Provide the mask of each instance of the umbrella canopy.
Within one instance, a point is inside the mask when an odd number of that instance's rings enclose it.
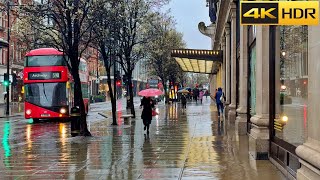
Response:
[[[179,90],[178,93],[189,93],[189,91],[185,89],[181,89],[183,90]]]
[[[151,89],[146,89],[139,92],[138,95],[141,96],[151,97],[156,96],[162,95],[163,93],[162,91],[158,89],[150,88]]]

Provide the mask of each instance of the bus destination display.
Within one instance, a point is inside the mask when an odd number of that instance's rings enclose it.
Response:
[[[30,72],[28,75],[28,79],[31,80],[41,80],[56,79],[60,79],[61,77],[61,73],[59,72]]]

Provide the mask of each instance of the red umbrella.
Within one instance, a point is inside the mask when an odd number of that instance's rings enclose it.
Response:
[[[158,89],[150,88],[151,89],[146,89],[139,92],[138,95],[143,96],[150,97],[162,95],[163,93],[162,91]]]

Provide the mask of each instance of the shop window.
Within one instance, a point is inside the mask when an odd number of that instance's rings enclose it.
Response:
[[[3,25],[3,19],[4,21],[3,16],[3,12],[0,12],[0,27],[1,29],[4,28]]]
[[[250,55],[250,65],[249,63],[250,69],[250,80],[249,78],[250,96],[250,115],[252,116],[256,114],[256,47],[255,45],[251,48]]]
[[[276,90],[276,93],[280,93],[279,99],[276,99],[276,103],[281,103],[278,110],[280,117],[275,124],[279,127],[275,132],[275,136],[295,146],[301,145],[305,140],[307,133],[307,127],[308,119],[307,121],[308,93],[308,68],[307,49],[308,29],[304,26],[280,26],[280,68],[280,79],[276,80],[280,85],[280,89]]]
[[[1,47],[0,52],[0,57],[1,59],[0,64],[3,65],[4,64],[3,59],[4,59],[3,56],[3,49]]]

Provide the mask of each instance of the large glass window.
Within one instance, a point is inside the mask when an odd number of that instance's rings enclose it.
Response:
[[[48,56],[32,56],[26,57],[25,62],[25,67],[33,67],[50,66],[65,66],[66,64],[64,59],[63,56],[55,56],[52,55]]]
[[[83,98],[89,98],[89,93],[90,95],[89,89],[89,85],[87,84],[81,84],[82,94]]]
[[[34,83],[32,84],[26,84],[25,87],[26,101],[30,103],[34,104],[38,106],[45,107],[62,106],[67,105],[66,83]]]
[[[280,98],[275,101],[280,104],[278,112],[280,112],[280,120],[274,124],[279,125],[283,128],[278,128],[275,133],[276,137],[282,139],[291,144],[297,146],[303,143],[305,140],[307,128],[308,85],[308,69],[307,67],[308,63],[307,50],[308,30],[307,26],[280,26],[280,68],[280,79],[277,80],[280,85],[280,89],[275,91],[280,94]]]
[[[250,107],[250,115],[252,116],[256,114],[256,46],[254,45],[251,50],[250,53],[250,65],[249,63],[250,69],[250,77],[249,81],[250,89],[250,101],[249,99]]]
[[[80,61],[79,66],[79,71],[87,72],[88,71],[87,68],[87,64],[84,62]]]
[[[90,94],[89,84],[83,83],[81,83],[81,89],[83,98],[89,98]],[[72,83],[71,86],[72,92],[74,92],[74,83]]]

